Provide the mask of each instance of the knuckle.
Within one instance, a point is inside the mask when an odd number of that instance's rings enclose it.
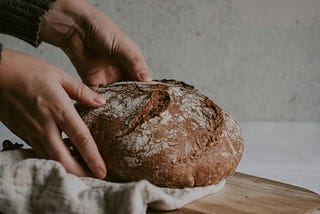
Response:
[[[89,136],[87,135],[89,134],[78,133],[76,134],[74,134],[71,138],[72,141],[74,145],[78,148],[82,148],[89,144],[90,140]]]
[[[84,96],[87,88],[85,85],[80,82],[77,82],[75,88],[75,93],[78,98],[79,96],[79,98]]]
[[[65,122],[68,120],[66,120],[68,113],[65,107],[64,109],[60,103],[60,106],[57,106],[54,110],[54,114],[53,112],[55,119],[56,117],[57,123],[60,129],[65,130],[69,124],[69,123]]]

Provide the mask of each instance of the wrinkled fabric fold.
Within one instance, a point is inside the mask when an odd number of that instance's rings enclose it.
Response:
[[[147,207],[159,210],[172,210],[180,208],[191,202],[207,195],[216,193],[224,187],[225,182],[221,180],[220,184],[204,187],[178,189],[160,188],[145,180],[137,182],[127,183],[114,183],[92,178],[81,178],[67,173],[60,163],[50,160],[36,159],[32,150],[19,149],[19,150],[0,152],[0,210],[6,213],[113,213],[146,213]]]

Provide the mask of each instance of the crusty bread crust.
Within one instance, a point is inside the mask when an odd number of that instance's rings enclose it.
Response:
[[[158,186],[164,187],[179,188],[210,185],[217,183],[232,173],[236,168],[241,158],[243,151],[243,140],[239,125],[226,113],[208,98],[192,87],[182,82],[171,80],[162,80],[150,82],[122,82],[113,84],[97,90],[106,100],[106,105],[95,109],[90,109],[80,105],[76,106],[82,118],[91,131],[108,169],[108,180],[124,182],[136,181],[146,179]]]

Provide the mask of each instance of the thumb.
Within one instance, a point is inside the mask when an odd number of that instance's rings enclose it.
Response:
[[[98,107],[104,104],[105,104],[106,100],[103,97],[80,81],[64,73],[61,83],[62,86],[66,92],[71,98],[84,105],[92,107]]]

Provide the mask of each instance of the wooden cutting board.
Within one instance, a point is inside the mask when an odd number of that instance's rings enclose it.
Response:
[[[212,214],[216,213],[223,214],[271,214],[276,213],[297,214],[305,213],[312,214],[320,213],[320,195],[303,188],[298,187],[266,179],[240,173],[236,173],[228,178],[224,189],[215,194],[207,196],[199,200],[193,202],[178,210],[170,212],[161,212],[161,213],[180,214]],[[150,211],[147,213],[151,214],[160,213],[155,211]]]

